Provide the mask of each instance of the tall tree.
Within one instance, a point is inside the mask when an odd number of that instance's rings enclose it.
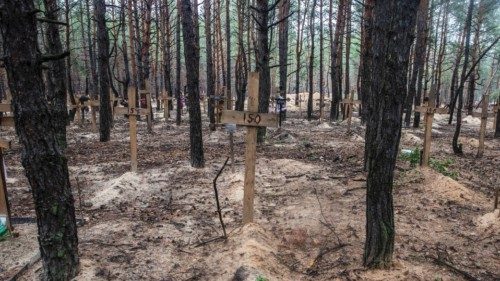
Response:
[[[346,0],[339,0],[335,33],[331,46],[331,77],[332,97],[330,113],[330,119],[333,121],[339,119],[339,108],[342,96],[342,52],[343,34],[345,22],[345,6]]]
[[[207,97],[208,101],[208,113],[210,124],[210,130],[216,130],[215,124],[216,120],[215,119],[214,108],[213,103],[211,97],[215,96],[215,81],[213,61],[212,52],[212,47],[211,12],[211,4],[209,0],[205,0],[204,3],[205,29],[206,51],[206,67],[207,71],[206,78]]]
[[[460,82],[459,86],[455,93],[451,93],[456,96],[458,100],[458,104],[456,116],[457,120],[455,131],[452,142],[452,147],[455,154],[463,154],[462,145],[458,143],[458,139],[460,134],[461,128],[462,119],[463,97],[464,85],[467,78],[467,74],[466,74],[468,67],[470,51],[470,42],[472,22],[472,17],[474,6],[474,0],[470,0],[465,25],[465,34],[464,61],[462,68]]]
[[[230,4],[230,0],[226,0],[226,55],[226,68],[227,72],[226,77],[227,77],[226,84],[226,98],[227,100],[226,105],[228,110],[232,109],[232,104],[231,81],[231,31]]]
[[[202,133],[201,118],[201,113],[199,101],[199,42],[199,38],[195,30],[197,18],[193,16],[193,9],[190,0],[181,0],[180,6],[180,10],[182,21],[182,30],[184,42],[184,55],[186,64],[187,82],[187,96],[189,104],[190,138],[190,144],[191,166],[199,168],[204,167],[204,159]]]
[[[302,68],[301,59],[302,54],[303,50],[303,35],[304,31],[305,17],[308,6],[309,0],[306,0],[306,5],[303,10],[303,14],[301,14],[301,5],[302,1],[298,1],[297,16],[297,25],[296,23],[297,28],[295,56],[296,65],[295,78],[295,105],[299,107],[300,93],[300,73]],[[330,2],[332,1],[334,0],[330,0]],[[331,15],[331,10],[330,13]]]
[[[176,126],[180,126],[182,119],[182,113],[183,105],[182,101],[181,78],[181,24],[181,20],[180,7],[181,3],[180,0],[177,0],[177,6],[176,29],[176,85],[175,87],[177,104],[176,105]]]
[[[484,19],[485,13],[485,5],[484,1],[480,1],[479,4],[477,14],[475,21],[475,30],[473,44],[471,59],[472,63],[478,59],[480,47],[480,36],[482,23]],[[474,107],[474,99],[476,87],[477,80],[479,79],[479,66],[477,66],[471,73],[469,77],[468,83],[467,104],[466,108],[467,110],[467,115],[472,115]]]
[[[92,98],[97,99],[98,95],[97,87],[99,79],[97,72],[97,68],[95,54],[94,42],[92,34],[93,27],[91,18],[92,18],[90,7],[91,6],[90,1],[92,0],[86,0],[87,24],[87,37],[88,55],[90,64],[89,65],[90,67],[91,77],[89,77],[89,81],[88,85],[90,94]]]
[[[3,39],[4,61],[6,67],[9,85],[12,95],[12,106],[14,113],[16,132],[23,147],[22,160],[34,199],[38,230],[38,237],[45,276],[47,280],[69,280],[76,276],[79,264],[77,231],[74,208],[74,201],[72,196],[66,157],[58,143],[53,117],[47,101],[44,96],[44,84],[42,74],[42,62],[54,59],[53,54],[47,55],[40,54],[38,47],[36,10],[32,0],[2,1],[0,3],[0,27]]]
[[[68,115],[67,114],[67,105],[66,68],[64,59],[62,58],[49,62],[49,67],[47,83],[48,90],[47,93],[47,97],[52,105],[50,109],[53,119],[56,135],[59,145],[62,149],[66,149],[66,128]],[[63,54],[63,49],[60,37],[59,26],[55,23],[59,21],[59,13],[60,9],[56,0],[44,0],[46,11],[46,18],[52,22],[47,24],[46,33],[47,51],[52,54]],[[69,56],[69,53],[64,54]]]
[[[106,27],[106,17],[105,19],[106,9],[105,0],[94,0],[95,10],[95,15],[98,33],[97,35],[98,51],[99,85],[99,99],[100,103],[99,116],[99,122],[100,142],[106,142],[110,140],[111,123],[112,121],[110,99],[110,85],[109,64],[109,39],[108,31]]]
[[[367,127],[366,131],[367,161],[368,172],[367,181],[366,210],[366,234],[363,264],[368,267],[385,267],[390,265],[394,248],[394,240],[395,234],[392,190],[393,186],[394,171],[401,133],[402,117],[402,109],[405,99],[408,66],[418,2],[413,0],[385,0],[374,2],[373,10],[371,54],[370,77],[367,87]]]
[[[367,100],[365,97],[365,93],[369,90],[368,88],[370,84],[369,79],[370,79],[371,59],[372,54],[371,53],[372,28],[371,26],[373,14],[373,7],[375,3],[375,0],[365,0],[364,3],[363,8],[362,29],[361,33],[362,35],[360,51],[360,64],[359,68],[360,84],[358,95],[361,100],[361,120],[366,123],[366,106]]]
[[[429,6],[429,0],[421,0],[419,6],[417,18],[417,36],[414,50],[415,54],[414,62],[412,70],[411,78],[408,90],[408,94],[405,107],[406,112],[405,117],[405,126],[409,127],[410,123],[412,110],[412,105],[415,104],[415,106],[420,105],[422,88],[422,84],[424,71],[426,50],[427,46],[427,25]],[[413,127],[419,127],[420,119],[420,113],[415,111]]]
[[[288,64],[288,34],[289,26],[288,21],[290,10],[290,0],[281,0],[279,8],[279,44],[279,90],[280,96],[284,97],[286,104],[287,90],[287,70]],[[282,114],[286,119],[286,111]]]
[[[236,102],[235,108],[240,111],[244,111],[244,106],[245,96],[247,84],[247,74],[249,70],[247,57],[245,47],[244,39],[245,21],[247,26],[249,22],[245,14],[247,7],[247,0],[237,0],[238,27],[238,50],[237,57],[235,65],[235,78]],[[248,34],[251,32],[247,32]]]
[[[256,42],[255,46],[256,58],[256,64],[257,72],[259,72],[259,112],[263,113],[267,113],[269,109],[270,90],[271,84],[269,63],[270,59],[269,54],[268,24],[269,20],[269,5],[268,0],[256,0],[256,6],[254,10],[255,13],[254,18],[256,22]],[[259,144],[264,142],[264,138],[266,134],[266,127],[259,127],[257,137],[257,141]]]
[[[307,108],[307,119],[310,120],[312,119],[313,107],[314,85],[314,58],[315,52],[314,54],[315,40],[315,12],[317,0],[313,0],[309,21],[310,33],[310,40],[311,44],[310,44],[309,67],[309,88]]]

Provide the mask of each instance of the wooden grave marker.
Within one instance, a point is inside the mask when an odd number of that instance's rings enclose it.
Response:
[[[170,107],[169,109],[170,103],[173,99],[172,97],[168,96],[168,93],[164,92],[162,96],[160,97],[161,103],[161,104],[163,107],[163,111],[165,120],[168,120],[170,117]]]
[[[349,98],[346,98],[341,101],[342,106],[343,105],[344,105],[348,123],[348,133],[352,132],[351,131],[352,117],[353,109],[354,105],[360,105],[362,101],[358,100],[354,100],[354,93],[352,90]]]
[[[151,94],[148,88],[144,90],[139,90],[139,98],[140,100],[139,104],[139,108],[143,109],[147,109],[148,112],[147,117],[147,126],[148,132],[152,132],[152,117],[151,112],[152,114],[151,101]],[[145,100],[145,104],[143,104],[143,100]]]
[[[487,120],[488,117],[491,117],[496,118],[493,115],[488,113],[489,98],[489,94],[484,94],[482,99],[478,106],[478,107],[481,106],[481,111],[480,113],[476,112],[473,112],[473,117],[478,117],[481,119],[479,135],[479,143],[478,148],[477,157],[482,157],[484,153],[484,144],[486,132]]]
[[[4,223],[9,231],[12,231],[9,203],[8,200],[8,195],[6,183],[6,172],[5,174],[6,168],[4,163],[3,150],[11,148],[11,142],[4,140],[0,140],[0,219],[2,219],[2,223]],[[2,119],[4,118],[6,117],[2,117]],[[12,117],[7,117],[10,118]]]
[[[136,88],[134,87],[128,87],[128,107],[117,107],[114,111],[115,114],[124,115],[128,115],[129,123],[130,145],[131,167],[131,172],[137,172],[138,163],[137,160],[137,116],[150,114],[149,109],[136,108],[136,94],[135,96]]]
[[[8,202],[8,195],[6,183],[6,168],[4,162],[3,153],[5,149],[11,149],[11,142],[6,140],[0,139],[0,217],[5,219],[5,224],[8,230],[12,231],[9,203]],[[0,127],[8,127],[15,128],[14,120],[14,116],[0,116]],[[10,103],[0,103],[0,110],[3,114],[12,112],[11,105]]]
[[[435,102],[435,92],[431,90],[428,97],[424,100],[424,106],[416,106],[415,109],[416,112],[425,113],[425,123],[424,142],[422,156],[420,165],[424,166],[428,166],[429,164],[431,146],[432,132],[432,126],[434,115],[435,113],[439,113],[443,114],[448,113],[448,108],[437,108]]]
[[[241,111],[223,110],[221,118],[221,122],[227,124],[235,124],[248,127],[245,142],[245,166],[244,187],[243,210],[243,223],[246,224],[253,222],[254,197],[255,181],[256,147],[257,137],[257,127],[276,127],[278,124],[278,117],[276,114],[264,113],[258,113],[259,78],[259,74],[256,72],[252,72],[249,74],[248,89],[248,111]]]
[[[497,104],[493,106],[493,127],[492,127],[494,131],[496,129],[496,125],[498,121],[497,119],[498,116],[499,104]]]

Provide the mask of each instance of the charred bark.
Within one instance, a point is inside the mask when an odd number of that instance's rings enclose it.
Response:
[[[4,58],[10,88],[12,95],[12,105],[14,113],[16,132],[23,147],[22,161],[33,195],[37,217],[38,237],[44,272],[46,280],[70,280],[77,274],[79,262],[78,253],[78,241],[74,207],[69,178],[67,160],[58,143],[52,114],[44,95],[44,84],[42,76],[41,56],[37,47],[37,32],[35,7],[32,0],[20,0],[16,1],[0,1],[0,27],[2,34],[4,52],[9,55]]]

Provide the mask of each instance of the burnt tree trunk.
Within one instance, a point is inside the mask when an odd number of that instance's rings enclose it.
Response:
[[[412,71],[405,108],[405,126],[409,128],[410,124],[412,111],[412,105],[415,104],[415,106],[420,105],[422,86],[422,81],[424,70],[425,59],[427,43],[427,24],[429,5],[429,0],[421,0],[419,6],[417,18],[417,36],[415,46],[415,56]],[[415,111],[413,127],[419,127],[420,117],[420,113]]]
[[[91,98],[97,99],[98,94],[97,93],[97,86],[99,78],[98,78],[94,47],[92,36],[92,26],[91,22],[92,22],[91,18],[92,18],[90,10],[90,0],[86,0],[87,22],[87,35],[88,55],[90,64],[91,77],[89,77],[89,90]]]
[[[288,48],[288,33],[289,27],[288,22],[288,18],[290,10],[290,0],[282,0],[280,4],[279,13],[280,14],[279,19],[280,20],[279,27],[279,76],[279,93],[285,100],[285,104],[286,104],[287,90],[287,86]],[[286,106],[284,105],[285,110],[282,115],[286,119]]]
[[[37,220],[39,246],[46,280],[70,280],[77,274],[79,265],[77,229],[76,224],[73,198],[70,185],[67,160],[58,143],[52,114],[44,95],[44,84],[42,76],[42,64],[43,56],[39,53],[37,43],[37,23],[35,9],[32,0],[20,0],[16,1],[0,1],[0,26],[3,39],[3,50],[7,55],[4,59],[10,88],[12,95],[12,106],[14,113],[16,132],[23,147],[22,161],[33,195]]]
[[[248,64],[244,41],[243,39],[244,33],[245,12],[247,8],[246,0],[237,0],[238,22],[238,52],[236,61],[235,66],[235,87],[237,100],[236,101],[235,109],[240,111],[244,111],[244,105],[247,83]]]
[[[410,50],[413,39],[413,32],[417,10],[418,1],[408,0],[388,0],[386,1],[375,1],[373,8],[372,52],[371,76],[367,89],[367,122],[366,137],[368,174],[367,179],[366,214],[366,237],[363,263],[367,267],[386,267],[390,265],[394,248],[394,238],[395,234],[392,190],[396,158],[398,153],[402,121],[402,109],[404,105]]]
[[[460,83],[456,93],[451,93],[457,97],[458,103],[457,111],[456,115],[457,121],[455,130],[452,142],[452,147],[455,154],[463,154],[462,145],[458,143],[458,139],[460,134],[461,128],[462,118],[463,98],[464,86],[466,79],[466,72],[468,68],[470,49],[470,43],[472,20],[472,16],[474,5],[474,0],[470,0],[469,5],[465,26],[466,32],[465,38],[464,55],[464,62],[462,68]]]
[[[177,8],[176,29],[176,85],[175,89],[176,93],[176,126],[180,126],[182,119],[182,110],[183,104],[182,106],[181,75],[181,25],[180,4],[180,0],[177,0]]]
[[[331,121],[336,121],[339,117],[339,109],[342,96],[342,85],[341,64],[342,60],[341,56],[342,52],[342,46],[344,25],[345,19],[344,21],[345,0],[339,0],[339,5],[337,14],[337,18],[335,34],[331,46],[331,77],[332,97],[330,113],[330,117]]]
[[[112,120],[110,102],[110,85],[109,64],[109,40],[105,16],[106,11],[105,0],[94,0],[95,10],[95,14],[97,26],[98,58],[98,68],[100,80],[99,81],[99,99],[100,103],[99,112],[99,122],[100,142],[106,142],[110,140],[110,133]]]
[[[165,88],[169,97],[173,97],[173,89],[171,77],[172,55],[171,48],[172,40],[171,27],[170,23],[171,19],[171,13],[168,0],[166,0],[164,4],[164,23],[163,46],[164,66],[163,64],[164,72],[164,80]],[[173,108],[173,103],[169,101],[168,105],[170,110],[174,109]]]
[[[208,0],[205,0],[204,3],[205,28],[206,50],[206,66],[207,70],[206,79],[207,86],[206,87],[207,93],[206,97],[208,102],[208,114],[210,125],[210,130],[214,131],[216,129],[215,124],[216,120],[215,119],[213,99],[212,98],[215,94],[215,81],[213,61],[212,52],[213,52],[212,47],[211,12],[211,4]]]
[[[184,43],[184,55],[186,64],[187,90],[187,96],[189,104],[190,138],[190,147],[191,163],[192,167],[200,168],[204,166],[204,159],[202,133],[201,118],[201,113],[199,101],[199,44],[198,46],[199,39],[195,30],[197,18],[193,18],[193,9],[190,0],[181,0],[180,6],[180,10],[182,21],[182,27]]]
[[[47,99],[51,105],[50,109],[57,140],[60,147],[64,150],[67,146],[66,135],[66,127],[68,119],[67,106],[67,100],[66,71],[65,62],[63,58],[49,62],[49,67],[47,83],[48,88],[47,95]],[[47,50],[51,55],[63,54],[63,49],[60,37],[59,26],[53,23],[48,23],[46,30]],[[46,11],[46,18],[55,22],[59,21],[59,8],[56,0],[44,0]]]
[[[256,21],[256,44],[255,48],[256,52],[256,64],[257,72],[259,72],[259,113],[268,113],[269,108],[270,90],[270,74],[269,63],[270,59],[269,54],[268,25],[269,9],[268,0],[256,0],[256,12],[254,17]],[[266,127],[258,127],[257,141],[259,144],[263,143],[266,133]]]
[[[229,110],[233,109],[232,108],[232,103],[231,82],[231,29],[230,22],[231,24],[230,11],[230,1],[226,0],[226,36],[226,108]]]
[[[307,108],[307,118],[309,121],[312,119],[313,109],[314,85],[314,52],[315,46],[314,42],[315,32],[314,24],[315,16],[315,11],[317,0],[313,0],[313,3],[311,9],[309,25],[310,25],[310,37],[311,43],[310,47],[309,66],[309,88]]]
[[[130,73],[130,68],[129,63],[127,43],[126,32],[125,24],[126,20],[125,13],[125,1],[127,0],[121,0],[121,4],[120,21],[122,25],[121,33],[122,37],[122,50],[124,66],[124,77],[123,86],[122,97],[127,97],[127,92],[130,85],[131,80]]]
[[[366,106],[367,100],[365,97],[365,93],[368,92],[370,83],[371,55],[372,57],[371,51],[372,29],[373,11],[373,7],[375,3],[375,0],[365,0],[363,8],[362,42],[361,47],[359,73],[360,71],[360,90],[358,94],[361,100],[361,121],[366,123]]]

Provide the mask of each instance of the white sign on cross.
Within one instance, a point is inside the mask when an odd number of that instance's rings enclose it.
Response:
[[[247,127],[247,131],[245,143],[245,168],[244,187],[243,210],[243,223],[245,224],[253,222],[255,179],[256,148],[257,136],[257,127],[278,127],[278,117],[276,114],[262,113],[258,113],[259,87],[259,74],[256,72],[249,73],[248,90],[248,111],[238,111],[226,110],[222,111],[221,123],[241,125]]]

